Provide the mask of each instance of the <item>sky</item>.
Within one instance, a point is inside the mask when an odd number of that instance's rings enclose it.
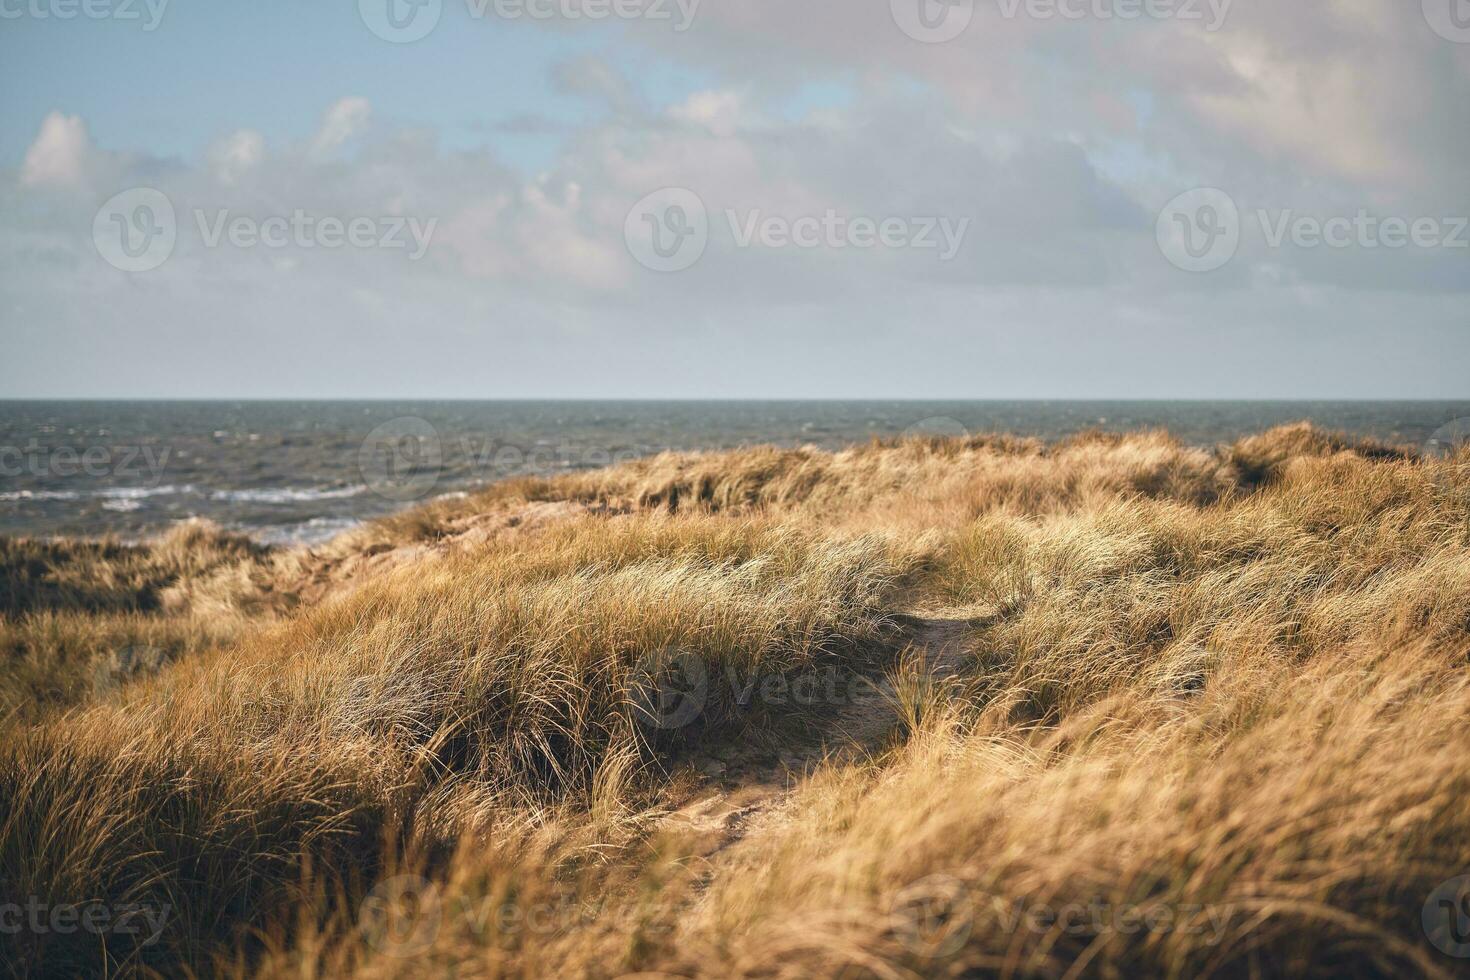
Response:
[[[0,397],[676,398],[1464,398],[1470,384],[1470,0],[349,0],[0,0]]]

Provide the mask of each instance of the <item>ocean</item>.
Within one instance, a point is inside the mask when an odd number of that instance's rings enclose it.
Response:
[[[1374,402],[773,401],[703,402],[497,401],[472,402],[306,401],[0,401],[0,534],[144,537],[196,515],[269,542],[317,543],[361,521],[440,495],[463,492],[507,476],[591,468],[665,450],[720,449],[763,443],[831,448],[909,432],[958,433],[1007,432],[1053,439],[1091,428],[1119,431],[1162,426],[1192,444],[1213,445],[1281,423],[1306,419],[1326,428],[1420,447],[1447,424],[1470,417],[1470,401]]]

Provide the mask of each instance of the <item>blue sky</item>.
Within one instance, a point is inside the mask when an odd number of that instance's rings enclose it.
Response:
[[[709,74],[618,42],[617,30],[549,30],[527,21],[474,18],[463,1],[446,3],[438,27],[422,41],[390,46],[371,34],[352,3],[302,3],[289,0],[260,0],[247,4],[169,0],[154,31],[144,30],[147,7],[135,0],[141,20],[24,17],[2,23],[0,55],[6,94],[0,102],[0,162],[17,167],[46,114],[59,109],[85,118],[99,145],[145,148],[156,156],[196,157],[211,140],[243,125],[258,130],[271,142],[303,139],[316,128],[323,108],[347,94],[369,98],[380,118],[432,129],[446,148],[488,147],[519,168],[534,169],[551,164],[564,136],[499,130],[497,124],[532,115],[573,130],[605,114],[606,108],[557,86],[553,69],[580,56],[599,53],[618,66],[652,105],[667,105],[712,82]],[[840,82],[830,81],[794,98],[797,109],[818,99],[842,99]]]
[[[354,2],[223,4],[170,0],[155,31],[133,21],[33,16],[70,0],[0,0],[0,63],[0,338],[7,342],[0,395],[967,397],[1450,397],[1470,395],[1461,367],[1470,353],[1470,252],[1453,246],[1454,219],[1470,213],[1470,45],[1416,6],[1385,0],[1329,5],[1216,0],[1219,24],[1106,17],[1113,0],[1091,0],[1077,19],[1005,14],[1001,0],[957,0],[964,30],[945,40],[913,36],[910,0],[703,0],[687,33],[663,21],[474,18],[466,0],[442,0],[442,18],[422,41],[393,45],[372,34]],[[1401,249],[1269,241],[1260,214],[1322,223],[1359,214],[1436,222],[1444,242]],[[141,271],[118,268],[96,237],[128,217],[104,213],[120,193],[158,192],[174,208],[178,234],[163,265]],[[1225,193],[1235,234],[1220,266],[1191,272],[1168,237],[1174,214],[1201,187]],[[378,227],[373,244],[340,249],[209,235],[210,221],[234,217],[268,227],[295,214]],[[691,265],[669,272],[632,236],[679,231],[683,212],[636,213],[668,188],[694,194],[708,237]],[[386,247],[388,223],[410,217],[425,230],[422,250]],[[889,221],[904,234],[877,247],[855,246],[846,229]],[[923,245],[929,227],[962,231],[952,255]],[[451,353],[440,360],[404,357],[405,344]]]

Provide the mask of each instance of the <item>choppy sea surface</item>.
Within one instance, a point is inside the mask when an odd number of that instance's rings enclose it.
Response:
[[[1323,427],[1419,447],[1450,422],[1470,418],[1470,401],[1440,402],[756,402],[366,402],[0,401],[0,534],[144,537],[195,515],[273,542],[318,542],[359,522],[436,496],[468,490],[507,476],[590,468],[668,449],[720,449],[760,443],[833,447],[911,432],[1007,432],[1053,439],[1091,428],[1120,431],[1163,426],[1191,444],[1214,445],[1285,422],[1308,419]]]

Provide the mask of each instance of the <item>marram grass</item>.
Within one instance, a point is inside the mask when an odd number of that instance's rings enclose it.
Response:
[[[1465,966],[1470,805],[1470,459],[1435,460],[1291,426],[1206,452],[1157,433],[1084,436],[1055,445],[1005,438],[905,440],[828,453],[805,449],[658,456],[606,471],[502,484],[362,527],[314,553],[265,550],[196,525],[154,544],[1,542],[0,963],[14,975],[488,976],[1452,976]]]

